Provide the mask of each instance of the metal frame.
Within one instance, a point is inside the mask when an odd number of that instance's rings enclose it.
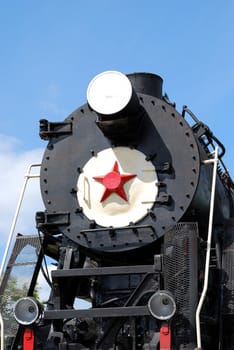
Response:
[[[101,308],[97,308],[78,310],[51,310],[45,311],[45,319],[50,319],[54,320],[59,319],[86,318],[108,318],[123,317],[142,316],[151,315],[147,306],[125,306],[123,307],[115,307]]]
[[[60,282],[64,283],[64,278],[78,277],[83,278],[93,276],[123,275],[136,274],[144,274],[144,278],[130,297],[127,303],[121,307],[109,307],[93,308],[81,310],[71,309],[63,309],[57,308],[54,310],[46,310],[44,314],[45,319],[51,319],[56,320],[60,319],[79,318],[111,318],[120,317],[143,316],[150,315],[147,305],[141,306],[137,306],[134,302],[132,305],[131,299],[134,299],[133,295],[138,291],[145,282],[149,276],[160,273],[160,264],[155,261],[155,265],[121,266],[102,267],[92,268],[88,268],[64,269],[52,271],[52,276],[53,284],[58,286],[56,295],[57,305],[59,308],[60,298]]]

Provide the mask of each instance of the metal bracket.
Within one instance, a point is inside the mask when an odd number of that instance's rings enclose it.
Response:
[[[67,135],[72,134],[72,123],[70,122],[49,122],[49,121],[45,119],[41,119],[43,120],[40,120],[40,135],[41,139],[46,140],[48,140],[53,137],[57,137],[63,135]]]
[[[156,199],[155,203],[157,204],[166,205],[170,205],[172,200],[172,199],[171,195],[164,193],[160,194],[159,193],[159,197]]]
[[[37,228],[43,231],[43,229],[51,228],[50,229],[50,230],[53,228],[57,231],[58,226],[68,226],[70,223],[70,213],[68,212],[57,212],[53,213],[43,212],[37,212],[36,215],[36,220]]]
[[[160,173],[171,173],[172,169],[172,166],[170,162],[164,162],[155,166],[156,171]]]

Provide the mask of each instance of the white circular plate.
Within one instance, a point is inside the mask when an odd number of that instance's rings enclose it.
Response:
[[[121,227],[136,223],[143,218],[152,207],[158,194],[157,177],[155,168],[151,162],[145,160],[145,155],[140,151],[126,147],[116,147],[107,149],[100,152],[89,160],[84,167],[78,179],[77,188],[77,195],[79,204],[83,209],[83,213],[91,220],[104,227]]]
[[[106,115],[109,115],[120,112],[124,107],[126,107],[130,100],[132,95],[132,86],[127,76],[117,71],[106,71],[99,74],[93,78],[89,85],[87,89],[87,100],[91,108],[98,113]]]

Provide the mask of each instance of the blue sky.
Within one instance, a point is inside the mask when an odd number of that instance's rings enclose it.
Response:
[[[230,0],[221,1],[215,0],[198,1],[118,0],[0,0],[0,114],[1,118],[0,129],[1,196],[0,203],[0,232],[3,244],[7,236],[25,171],[30,162],[39,161],[45,144],[38,136],[39,119],[46,118],[52,121],[60,121],[86,101],[86,87],[94,75],[106,70],[118,70],[124,73],[142,71],[160,74],[164,80],[164,90],[177,105],[178,111],[185,103],[202,120],[209,125],[213,132],[226,146],[227,152],[224,160],[232,175],[234,171],[233,155],[234,151],[233,132],[234,128],[233,115],[234,77],[234,2]],[[18,227],[18,231],[33,232],[34,210],[40,210],[39,191],[33,188],[29,193],[29,199],[24,210],[24,217]]]

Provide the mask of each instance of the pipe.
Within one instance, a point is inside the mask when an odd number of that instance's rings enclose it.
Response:
[[[196,313],[196,326],[197,342],[197,346],[196,350],[201,350],[202,348],[201,340],[200,319],[200,313],[205,299],[208,286],[209,271],[210,257],[211,248],[212,234],[213,219],[215,194],[216,182],[217,168],[219,159],[218,156],[218,147],[216,147],[214,153],[214,157],[213,159],[205,160],[204,163],[205,164],[213,163],[213,172],[212,181],[211,194],[210,203],[209,222],[208,226],[207,247],[205,267],[205,271],[203,289],[201,295],[197,308]]]

